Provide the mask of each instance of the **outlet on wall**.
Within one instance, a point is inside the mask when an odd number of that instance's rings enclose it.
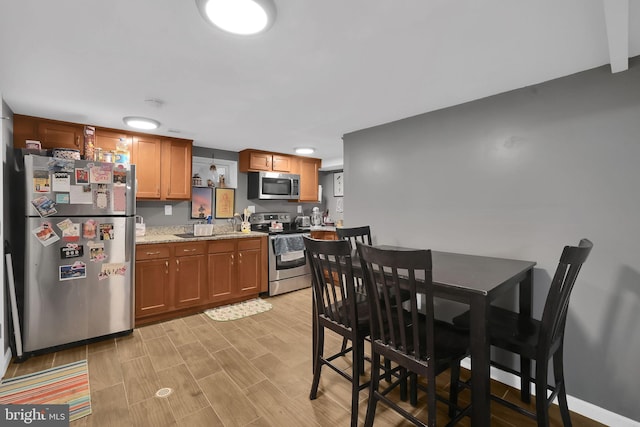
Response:
[[[298,214],[302,214],[303,212],[302,207],[303,206],[299,205],[297,207],[297,212]]]
[[[172,205],[165,205],[164,207],[166,217],[167,216],[171,216],[172,214]]]

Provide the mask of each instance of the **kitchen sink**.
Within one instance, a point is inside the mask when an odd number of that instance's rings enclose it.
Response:
[[[186,238],[203,237],[201,236],[194,236],[194,233],[183,233],[181,234],[173,234],[177,237],[182,238]]]

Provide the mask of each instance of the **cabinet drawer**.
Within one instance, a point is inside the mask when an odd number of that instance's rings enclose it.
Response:
[[[216,253],[231,252],[235,251],[235,240],[221,240],[217,241],[209,242],[208,249],[208,253]]]
[[[136,248],[136,260],[144,260],[166,258],[170,257],[170,245],[141,245]]]
[[[189,242],[187,243],[178,243],[174,245],[174,253],[176,257],[185,256],[200,255],[205,254],[206,248],[206,243],[202,242]]]
[[[243,250],[256,249],[260,249],[261,245],[261,243],[260,239],[238,239],[238,250],[242,251]]]

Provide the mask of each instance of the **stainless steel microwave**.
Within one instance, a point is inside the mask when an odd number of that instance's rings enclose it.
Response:
[[[248,172],[248,199],[283,200],[299,199],[300,176],[296,174],[289,174],[274,172]]]

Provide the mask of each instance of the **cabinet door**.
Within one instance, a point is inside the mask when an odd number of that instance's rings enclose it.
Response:
[[[261,267],[260,260],[260,249],[250,249],[248,250],[238,251],[238,295],[251,294],[257,294],[260,290]]]
[[[192,155],[192,145],[191,141],[177,140],[163,140],[162,149],[162,200],[191,200],[191,177]]]
[[[13,143],[15,148],[26,148],[26,140],[39,140],[38,129],[38,120],[33,117],[14,114],[13,127]]]
[[[235,266],[235,256],[233,252],[228,252],[224,253],[208,254],[208,277],[209,301],[214,302],[227,300],[233,298],[235,295],[233,287]]]
[[[137,261],[135,274],[136,278],[135,287],[135,318],[167,312],[171,306],[169,263],[169,258],[157,259]]]
[[[133,138],[133,152],[132,161],[136,166],[137,190],[136,197],[142,199],[160,199],[161,195],[160,187],[161,183],[161,139],[149,136]]]
[[[234,240],[221,240],[210,242],[208,248],[208,297],[210,302],[216,302],[228,300],[235,296],[235,291],[234,287],[236,272],[235,258],[236,246]]]
[[[255,152],[251,152],[249,159],[249,169],[253,170],[264,171],[272,171],[272,155],[269,153]]]
[[[121,138],[126,141],[129,147],[129,152],[131,152],[132,142],[132,137],[124,132],[113,131],[100,129],[96,129],[95,134],[95,147],[100,148],[106,151],[115,151],[117,147],[117,144]]]
[[[290,173],[292,168],[291,161],[291,157],[277,154],[273,154],[272,159],[272,171],[283,172]]]
[[[175,274],[174,278],[175,300],[175,306],[180,308],[198,305],[204,302],[206,298],[205,294],[206,290],[207,258],[205,255],[195,255],[193,256],[183,256],[175,258]]]
[[[174,282],[174,303],[177,308],[187,307],[197,305],[205,302],[206,298],[206,282],[207,269],[206,242],[189,242],[187,243],[175,243],[173,247],[175,257],[173,261],[174,273],[173,284]]]
[[[312,158],[301,158],[299,163],[300,171],[300,201],[317,202],[318,200],[318,173],[320,165],[320,160]]]
[[[50,122],[42,119],[38,124],[38,133],[42,148],[46,148],[50,149],[55,148],[64,148],[77,149],[81,150],[83,143],[83,126],[79,125],[67,124],[55,122]]]

